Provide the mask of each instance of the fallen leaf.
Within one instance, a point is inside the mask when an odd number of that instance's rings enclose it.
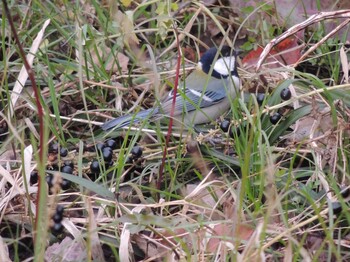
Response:
[[[297,62],[301,56],[301,52],[303,47],[304,46],[298,45],[298,41],[297,37],[291,36],[280,43],[273,48],[265,61],[265,67],[270,68],[277,68],[282,66],[291,65]],[[242,63],[245,70],[254,71],[257,63],[263,50],[263,47],[259,47],[255,50],[250,51],[242,60]]]
[[[78,242],[68,237],[66,237],[60,242],[62,243],[56,243],[51,246],[48,247],[45,253],[45,261],[50,261],[71,262],[81,262],[86,261],[88,260],[87,255],[87,251],[84,246],[81,242]]]

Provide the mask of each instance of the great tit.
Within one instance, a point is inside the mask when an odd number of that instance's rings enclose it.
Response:
[[[186,77],[185,81],[180,83],[176,94],[172,90],[159,105],[149,109],[140,111],[136,114],[127,115],[113,119],[105,123],[101,126],[103,130],[110,130],[114,128],[119,128],[127,126],[133,123],[137,123],[147,119],[157,119],[164,116],[169,117],[171,111],[174,95],[176,96],[176,100],[174,113],[174,117],[178,122],[188,126],[192,126],[198,124],[207,123],[217,118],[224,112],[230,108],[230,101],[236,97],[239,91],[240,81],[236,66],[237,53],[228,46],[223,46],[219,53],[217,48],[213,47],[206,51],[201,58],[195,70]]]

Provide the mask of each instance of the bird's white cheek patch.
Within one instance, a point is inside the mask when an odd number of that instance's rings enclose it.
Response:
[[[232,57],[227,57],[219,58],[215,63],[213,69],[220,74],[224,76],[229,75],[232,70],[233,72],[235,65],[235,59],[232,55]]]

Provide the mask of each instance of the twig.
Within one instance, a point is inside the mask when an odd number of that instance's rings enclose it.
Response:
[[[350,19],[347,19],[339,25],[333,30],[324,37],[313,46],[304,53],[293,66],[294,67],[295,67],[302,61],[312,52],[315,50],[341,29],[346,26],[346,25],[350,23]]]
[[[177,61],[176,71],[176,75],[175,79],[174,86],[172,105],[170,113],[169,123],[168,130],[166,138],[165,147],[163,151],[162,163],[161,163],[159,171],[159,175],[157,183],[157,189],[160,189],[163,178],[163,174],[167,152],[167,149],[172,131],[173,122],[173,118],[175,111],[176,97],[179,80],[179,75],[182,55],[181,54],[180,42],[179,41],[178,32],[175,26],[174,27],[174,31],[176,39],[178,52]]]
[[[342,18],[350,18],[350,10],[339,10],[341,11],[327,12],[321,12],[317,14],[313,15],[303,22],[296,25],[290,28],[285,32],[279,36],[271,40],[269,44],[267,44],[260,56],[259,60],[256,67],[256,71],[258,71],[266,58],[274,46],[276,45],[290,36],[307,27],[315,23],[317,23],[323,20],[329,19]]]

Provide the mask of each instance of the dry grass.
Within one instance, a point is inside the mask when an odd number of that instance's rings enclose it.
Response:
[[[3,28],[1,114],[0,131],[6,129],[1,135],[0,198],[0,261],[56,261],[169,261],[178,260],[201,261],[337,261],[349,259],[348,245],[350,216],[348,211],[349,175],[349,138],[350,96],[348,80],[348,46],[327,37],[311,47],[314,34],[286,50],[272,47],[304,27],[304,22],[278,36],[267,47],[262,55],[277,51],[265,60],[242,60],[240,74],[243,81],[242,96],[232,101],[232,111],[216,122],[183,132],[175,129],[166,148],[167,126],[159,123],[147,123],[107,133],[101,132],[99,125],[113,116],[136,112],[141,108],[150,108],[173,84],[176,76],[183,77],[191,70],[199,55],[208,46],[227,44],[239,47],[244,26],[230,9],[218,3],[214,6],[195,3],[166,4],[160,1],[125,4],[87,2],[83,6],[34,1],[30,9],[24,2],[20,7],[12,6],[11,11],[23,46],[27,52],[40,92],[44,115],[45,132],[41,132],[32,87],[28,81],[6,20],[2,20]],[[53,187],[38,198],[38,188],[46,188],[46,184],[31,183],[31,172],[39,170],[47,177],[52,176]],[[113,150],[112,162],[103,159],[96,145],[112,138],[118,147]],[[54,223],[52,219],[58,205],[64,206],[63,229],[57,233],[53,232]],[[295,67],[283,65],[289,52],[299,52],[299,59],[291,63]],[[270,124],[270,116],[278,111],[284,116],[276,125]],[[57,143],[69,152],[65,157],[54,151],[52,145]],[[38,158],[39,139],[44,139],[45,159]],[[289,88],[292,98],[282,102],[280,94],[284,88]],[[230,121],[230,131],[224,132],[219,127],[224,117]],[[334,12],[318,18],[312,22],[326,22],[325,18],[334,18],[341,12]],[[177,49],[183,52],[181,70],[176,70]],[[71,175],[61,171],[68,160],[74,165]],[[95,159],[100,163],[100,171],[93,173],[90,165]],[[255,93],[266,93],[261,106],[257,101]],[[310,72],[309,68],[321,63],[324,70]],[[142,147],[142,157],[135,157],[135,146]],[[159,169],[164,162],[163,180],[159,183]],[[309,51],[307,59],[300,54],[300,46]],[[61,181],[71,181],[68,189],[62,190]],[[257,73],[252,65],[263,66]],[[340,13],[348,19],[349,11]],[[41,222],[35,232],[35,221]],[[161,158],[166,149],[165,163]],[[175,32],[181,45],[176,44]],[[39,238],[43,249],[38,248]]]

